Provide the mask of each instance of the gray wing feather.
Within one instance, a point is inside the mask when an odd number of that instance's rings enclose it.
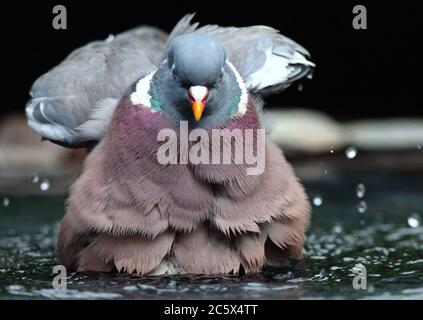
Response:
[[[142,26],[119,35],[115,37],[111,36],[104,41],[96,41],[74,51],[61,63],[35,81],[30,92],[32,99],[27,103],[26,112],[29,126],[45,138],[69,147],[85,146],[93,141],[100,140],[105,131],[104,127],[108,125],[111,114],[110,110],[124,94],[128,87],[142,75],[152,71],[161,62],[161,55],[166,45],[167,35],[158,29]],[[96,118],[96,122],[90,121],[93,126],[88,135],[85,123]],[[99,115],[102,111],[97,107],[104,104],[105,99],[108,99],[104,111],[104,116]]]
[[[215,36],[223,42],[226,48],[229,58],[246,82],[247,86],[251,92],[263,95],[272,94],[285,89],[295,81],[312,73],[315,66],[313,62],[309,61],[310,54],[306,49],[291,39],[279,33],[279,31],[267,26],[255,26],[238,28],[234,27],[222,27],[215,25],[207,25],[196,29],[196,31],[210,34]]]
[[[198,28],[199,24],[198,22],[192,23],[192,19],[194,18],[195,14],[196,13],[192,13],[186,15],[182,18],[180,20],[175,26],[169,35],[167,43],[167,47],[169,46],[171,42],[176,36],[181,35],[187,33],[193,32]]]
[[[116,104],[130,85],[141,76],[150,72],[163,61],[166,49],[173,38],[181,34],[192,32],[203,32],[216,36],[224,43],[230,60],[240,73],[252,93],[262,95],[271,94],[284,89],[293,82],[311,73],[314,67],[313,63],[308,60],[309,54],[307,50],[292,40],[282,35],[275,29],[265,26],[257,26],[240,28],[209,25],[199,28],[197,23],[191,23],[195,14],[189,14],[182,18],[168,37],[165,33],[155,28],[142,26],[123,33],[115,37],[111,36],[104,41],[96,41],[74,51],[63,62],[41,77],[34,83],[30,93],[32,98],[27,104],[26,111],[29,126],[45,138],[60,144],[71,147],[85,146],[101,139],[105,134]]]

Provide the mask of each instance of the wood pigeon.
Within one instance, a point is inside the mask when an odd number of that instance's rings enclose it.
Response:
[[[155,28],[142,26],[102,41],[96,41],[74,51],[63,62],[41,77],[33,84],[26,110],[28,125],[46,139],[67,147],[85,147],[90,148],[82,173],[71,188],[67,209],[60,226],[57,247],[57,260],[70,270],[133,273],[141,275],[184,274],[234,274],[259,272],[264,266],[280,267],[290,259],[301,259],[305,232],[309,224],[310,206],[303,188],[280,150],[267,138],[265,142],[265,167],[261,175],[247,175],[245,163],[206,164],[182,163],[164,165],[158,162],[157,153],[162,144],[157,137],[161,129],[172,128],[177,130],[185,120],[190,130],[201,129],[209,133],[216,129],[252,129],[255,133],[263,127],[261,119],[261,97],[281,91],[298,79],[311,74],[314,67],[307,50],[267,25],[238,28],[209,25],[199,27],[198,23],[191,23],[193,15],[187,15],[181,19],[169,36]],[[216,152],[211,142],[207,147]],[[182,149],[179,141],[176,149]]]

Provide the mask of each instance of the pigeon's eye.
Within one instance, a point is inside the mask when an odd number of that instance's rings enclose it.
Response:
[[[174,64],[171,68],[171,72],[173,79],[178,81],[180,80],[178,76],[176,74],[175,70],[175,66]]]

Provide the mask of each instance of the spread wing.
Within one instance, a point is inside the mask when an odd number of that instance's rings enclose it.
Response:
[[[176,36],[182,34],[196,31],[206,33],[215,36],[223,42],[229,58],[245,81],[249,90],[260,95],[265,95],[272,94],[285,89],[297,80],[305,76],[311,75],[315,66],[309,59],[310,55],[306,49],[291,39],[281,34],[277,30],[267,26],[255,26],[239,28],[233,27],[223,27],[216,25],[207,25],[200,28],[198,22],[192,23],[195,14],[188,14],[180,20],[170,35],[168,43]]]
[[[199,28],[197,23],[191,23],[194,13],[182,18],[168,37],[165,33],[155,28],[142,26],[119,35],[115,37],[111,36],[104,41],[96,41],[74,51],[63,62],[36,80],[31,90],[31,100],[27,103],[26,112],[29,126],[44,138],[68,147],[78,147],[89,146],[99,141],[105,135],[112,115],[118,101],[133,82],[154,69],[163,61],[167,46],[174,37],[181,34],[198,31],[214,35],[224,43],[229,57],[245,81],[249,90],[259,95],[271,94],[284,89],[297,80],[312,73],[315,64],[308,60],[309,53],[301,46],[272,28],[265,26],[256,26],[239,28],[208,25]]]
[[[234,27],[222,27],[215,25],[208,25],[198,28],[198,23],[189,24],[194,15],[186,15],[185,20],[180,22],[180,29],[190,32],[193,28],[197,31],[207,33],[217,37],[224,43],[230,60],[235,66],[245,81],[249,90],[260,95],[266,95],[275,93],[285,89],[297,80],[305,76],[311,76],[315,65],[309,60],[310,54],[306,49],[291,39],[279,33],[279,31],[267,26],[255,26],[238,28]]]
[[[110,118],[117,103],[129,86],[141,76],[150,72],[161,62],[162,53],[166,46],[167,35],[163,32],[151,27],[142,26],[116,36],[110,36],[104,41],[95,41],[74,51],[61,63],[35,81],[30,92],[31,98],[26,107],[28,125],[46,139],[70,147],[88,146],[93,142],[99,141],[107,129]]]
[[[289,38],[282,35],[275,29],[265,26],[256,26],[240,28],[231,27],[229,28],[223,28],[215,26],[206,26],[198,30],[215,35],[223,41],[227,49],[229,57],[245,81],[250,91],[263,95],[271,94],[285,89],[295,81],[310,74],[315,66],[312,62],[308,60],[309,54],[307,50]]]

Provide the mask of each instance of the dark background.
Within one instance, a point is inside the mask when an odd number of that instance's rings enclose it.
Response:
[[[197,12],[196,20],[202,23],[243,26],[258,24],[265,24],[275,27],[307,48],[311,52],[312,60],[318,65],[313,80],[303,80],[304,90],[299,92],[296,85],[284,92],[267,100],[267,105],[278,106],[298,106],[322,110],[341,120],[360,117],[412,116],[423,116],[423,110],[417,96],[422,82],[413,79],[420,74],[422,56],[418,51],[422,37],[421,11],[417,5],[405,0],[394,4],[378,1],[367,2],[363,1],[281,1],[254,0],[239,2],[202,0],[170,2],[166,1],[73,1],[28,1],[9,3],[1,2],[1,32],[2,90],[0,90],[1,106],[0,112],[23,110],[31,84],[37,77],[57,64],[72,50],[92,40],[106,38],[111,33],[116,34],[140,24],[150,24],[169,31],[184,13]],[[52,26],[52,7],[58,4],[66,5],[68,15],[68,30],[54,30]],[[358,4],[366,5],[368,13],[368,30],[355,30],[352,26],[352,7]]]

